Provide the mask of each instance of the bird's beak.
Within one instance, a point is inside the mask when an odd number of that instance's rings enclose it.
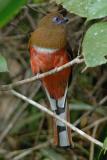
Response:
[[[66,17],[64,17],[61,22],[60,24],[64,24],[68,22],[70,20]]]

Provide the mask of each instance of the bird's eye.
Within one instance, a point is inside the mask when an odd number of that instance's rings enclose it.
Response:
[[[54,17],[53,20],[53,22],[58,24],[62,21],[60,17]]]
[[[64,24],[68,21],[68,18],[66,17],[61,18],[61,17],[56,16],[55,17],[54,16],[52,20],[53,22],[54,23],[59,25]]]

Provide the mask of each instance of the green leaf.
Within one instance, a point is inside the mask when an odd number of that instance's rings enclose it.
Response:
[[[103,17],[107,16],[107,0],[56,0],[57,3],[62,3],[64,7],[72,13],[74,13],[80,16],[85,17],[89,20],[90,19],[94,19]]]
[[[0,72],[7,72],[8,70],[7,64],[5,58],[4,57],[0,55]]]
[[[93,106],[90,105],[82,102],[77,102],[79,101],[75,102],[71,102],[73,103],[69,104],[69,108],[73,110],[77,111],[80,110],[78,111],[88,110],[92,110]]]
[[[86,110],[91,111],[97,106],[95,106],[82,102],[82,101],[75,100],[77,99],[73,100],[73,98],[71,103],[69,103],[69,106],[70,110],[77,111],[81,111],[85,110],[88,111]],[[98,113],[104,116],[106,115],[105,111],[103,109],[103,105],[102,107],[98,107],[96,111]]]
[[[107,152],[107,137],[106,137],[103,143],[103,147],[100,151],[99,155],[98,156],[98,160],[102,160],[105,159],[104,156]]]
[[[40,3],[45,2],[45,0],[33,0],[34,3]]]
[[[13,17],[20,9],[27,1],[28,0],[0,0],[0,27],[4,26],[7,22],[8,23],[11,18],[13,18]]]
[[[104,141],[103,145],[104,155],[107,150],[107,136]]]
[[[105,57],[107,54],[107,22],[102,22],[104,23],[97,23],[91,26],[86,33],[86,34],[83,41],[83,53],[87,67],[93,67],[103,64],[107,62],[107,59]]]
[[[88,8],[87,0],[56,0],[57,3],[59,3],[63,4],[64,8],[66,8],[69,12],[74,13],[83,17],[87,17],[87,6]]]
[[[87,18],[90,19],[94,19],[101,18],[107,16],[107,0],[88,0],[90,1],[88,7],[88,14]]]

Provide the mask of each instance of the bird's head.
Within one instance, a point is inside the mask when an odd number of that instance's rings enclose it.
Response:
[[[46,16],[42,18],[38,25],[38,27],[42,27],[43,26],[47,27],[51,27],[54,26],[52,27],[58,26],[56,27],[64,25],[68,20],[68,18],[63,16],[63,15],[57,12],[53,12],[55,13],[50,13],[46,15]]]
[[[29,40],[29,45],[35,45],[40,47],[49,48],[64,48],[66,45],[67,39],[65,26],[64,24],[69,20],[65,17],[63,17],[63,15],[57,12],[53,12],[48,14],[40,20],[36,29],[31,35],[30,42]]]

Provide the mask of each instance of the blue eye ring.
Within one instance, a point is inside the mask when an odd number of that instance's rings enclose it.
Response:
[[[61,18],[59,17],[54,17],[53,20],[53,22],[58,23],[62,22],[61,21]]]
[[[58,25],[66,23],[68,20],[68,18],[66,17],[62,18],[57,16],[55,17],[53,17],[52,21],[54,22],[52,23],[58,24]]]

